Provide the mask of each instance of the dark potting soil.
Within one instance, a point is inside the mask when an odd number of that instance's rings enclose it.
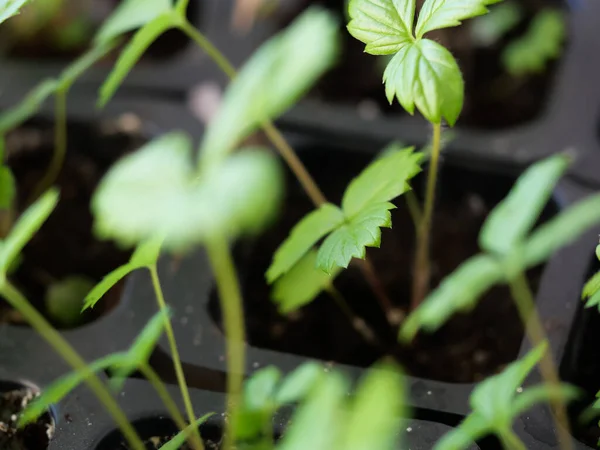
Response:
[[[69,276],[85,276],[95,283],[116,267],[128,261],[129,253],[118,249],[110,242],[97,240],[92,232],[93,220],[90,210],[90,199],[98,183],[111,164],[124,154],[137,148],[144,142],[136,128],[138,122],[134,116],[124,115],[118,120],[90,125],[70,122],[68,129],[68,147],[66,160],[56,184],[60,190],[60,199],[58,205],[38,232],[22,251],[23,259],[11,278],[14,283],[35,307],[47,316],[45,297],[48,286]],[[53,150],[53,124],[46,122],[35,122],[23,126],[8,134],[6,142],[6,157],[17,181],[18,197],[17,211],[23,211],[34,188],[45,172]],[[120,300],[120,284],[113,289],[90,311],[83,314],[78,325],[94,320],[109,310]],[[24,319],[4,301],[0,300],[0,323],[24,324]],[[64,326],[50,318],[57,327]]]
[[[90,0],[84,2],[80,0],[67,0],[66,5],[61,8],[57,16],[50,20],[48,24],[33,33],[29,32],[23,37],[18,37],[12,32],[11,27],[3,27],[0,31],[0,55],[5,54],[9,57],[20,60],[25,59],[40,59],[75,58],[88,49],[96,31],[101,25],[112,13],[122,0]],[[183,51],[189,44],[189,40],[185,34],[178,30],[168,30],[149,46],[142,59],[157,60],[169,59]],[[82,18],[85,22],[80,39],[70,44],[57,41],[57,30],[64,30],[74,26],[77,21]],[[201,2],[197,1],[191,1],[188,8],[188,18],[195,24]]]
[[[253,346],[341,363],[359,366],[368,366],[386,354],[393,354],[412,375],[452,382],[473,382],[498,371],[516,358],[523,338],[523,329],[507,287],[496,287],[487,293],[472,312],[455,316],[435,334],[418,336],[412,346],[397,345],[396,334],[387,324],[376,300],[358,268],[353,264],[333,282],[359,317],[366,320],[385,343],[385,350],[370,347],[354,330],[331,298],[323,294],[310,304],[286,317],[279,314],[270,299],[270,289],[266,284],[264,276],[276,248],[284,241],[293,225],[313,207],[290,175],[286,202],[277,223],[254,243],[238,249],[238,262],[244,298],[248,341]],[[449,274],[468,258],[479,252],[477,238],[481,225],[492,208],[508,193],[515,178],[462,169],[443,163],[431,243],[432,257],[432,287],[437,286],[444,276]],[[410,296],[415,240],[414,227],[402,198],[395,202],[398,208],[392,211],[393,229],[383,230],[381,249],[368,249],[368,256],[393,303],[406,313]],[[369,159],[364,155],[319,148],[302,153],[303,160],[329,200],[338,204],[348,182],[363,169]],[[221,319],[217,295],[214,290],[210,305],[210,311],[217,324]],[[536,291],[542,270],[538,268],[528,274],[532,289]],[[418,194],[425,180],[423,175],[412,182]]]
[[[11,383],[10,385],[0,385],[0,449],[5,450],[43,450],[47,448],[50,440],[54,433],[54,423],[49,413],[45,413],[35,422],[20,429],[17,426],[19,416],[24,409],[37,395],[35,391],[30,388],[15,385]]]
[[[563,3],[556,0],[541,2],[537,0],[518,0],[524,12],[524,19],[495,45],[486,47],[477,47],[470,35],[470,21],[465,21],[463,26],[430,33],[426,36],[446,45],[457,60],[465,80],[466,91],[464,107],[459,120],[460,124],[479,128],[496,129],[513,126],[533,120],[539,116],[548,101],[550,90],[558,65],[557,61],[551,62],[543,73],[524,77],[511,77],[503,68],[501,58],[503,50],[510,42],[524,34],[535,14],[543,8],[562,7]],[[322,78],[311,94],[327,102],[355,106],[364,118],[373,118],[380,114],[406,114],[395,98],[391,106],[386,98],[382,78],[387,61],[386,57],[375,56],[364,53],[364,44],[352,37],[345,28],[347,21],[345,10],[346,0],[298,0],[298,8],[280,15],[281,26],[288,25],[302,9],[312,4],[321,4],[336,13],[341,23],[342,51],[338,65]]]
[[[597,354],[600,346],[600,314],[597,308],[584,308],[584,302],[577,298],[573,300],[579,303],[579,309],[567,345],[560,369],[562,380],[580,387],[585,394],[578,400],[569,405],[569,415],[571,420],[572,432],[577,439],[595,449],[600,439],[600,430],[597,417],[586,423],[582,423],[580,419],[581,413],[596,400],[596,395],[600,390],[600,359]],[[585,282],[600,269],[600,264],[595,255],[590,254],[590,269],[587,275]]]

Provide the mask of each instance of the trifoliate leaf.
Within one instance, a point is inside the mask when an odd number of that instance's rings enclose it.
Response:
[[[17,14],[19,10],[28,0],[0,0],[0,24],[9,18]]]
[[[158,37],[171,28],[177,25],[179,18],[174,12],[168,12],[160,15],[144,25],[134,36],[121,53],[113,69],[101,87],[99,104],[102,108],[110,100],[122,82],[146,50]]]
[[[421,171],[419,164],[422,158],[422,154],[413,152],[414,148],[410,147],[403,149],[399,149],[380,158],[372,163],[357,177],[353,179],[346,189],[342,202],[342,209],[347,218],[351,218],[362,211],[368,206],[377,203],[389,202],[412,188],[407,182]]]
[[[550,198],[557,183],[568,167],[571,160],[564,155],[556,155],[545,159],[533,165],[520,176],[508,195],[489,215],[480,232],[479,243],[482,250],[500,255],[506,255],[523,242]]]
[[[173,0],[126,0],[121,2],[108,19],[104,21],[102,26],[97,33],[94,39],[95,43],[103,44],[112,40],[116,37],[122,34],[139,28],[155,19],[162,14],[168,12],[172,9]]]
[[[11,265],[19,255],[24,246],[30,241],[33,236],[39,229],[57,205],[59,197],[58,189],[52,188],[45,193],[22,214],[14,225],[6,239],[0,244],[0,273],[5,274]]]
[[[307,253],[294,265],[292,269],[277,279],[273,286],[271,297],[281,313],[288,313],[296,310],[312,301],[318,296],[320,292],[327,288],[340,271],[340,267],[334,267],[331,274],[326,273],[316,267],[317,257],[317,251],[313,249]]]
[[[197,428],[205,422],[216,413],[207,413],[201,417],[196,420],[185,429],[176,434],[175,436],[161,446],[161,450],[177,450],[181,449],[188,437],[192,432],[193,428]]]
[[[317,267],[328,274],[332,274],[335,267],[347,268],[352,258],[365,258],[365,247],[379,247],[381,239],[381,227],[391,227],[391,217],[390,210],[396,208],[393,204],[387,202],[374,204],[365,208],[338,228],[327,237],[319,249],[317,257]]]
[[[491,9],[489,14],[476,18],[471,25],[471,35],[474,41],[479,45],[485,47],[493,46],[507,33],[515,27],[519,23],[523,16],[523,11],[518,3],[509,1],[495,6]]]
[[[9,109],[0,115],[0,135],[4,136],[9,131],[15,128],[24,122],[36,113],[49,96],[55,92],[58,86],[57,80],[53,79],[46,79],[32,89],[22,101],[13,108]]]
[[[56,322],[64,326],[74,326],[81,322],[81,312],[85,297],[91,291],[95,284],[93,280],[85,276],[72,275],[56,282],[50,285],[47,289],[45,299],[46,310],[49,316]]]
[[[437,124],[444,118],[450,126],[454,125],[462,109],[464,98],[464,82],[459,68],[455,60],[448,50],[439,44],[429,39],[422,39],[402,47],[389,63],[383,75],[387,99],[391,103],[395,96],[407,112],[414,114],[415,105],[428,121]]]
[[[559,57],[562,52],[563,43],[566,34],[565,19],[562,12],[550,9],[546,9],[536,15],[525,35],[509,44],[502,54],[502,61],[506,70],[513,76],[521,76],[543,72],[548,62]]]
[[[415,9],[415,0],[400,1],[396,0],[351,0],[348,7],[348,12],[351,19],[347,27],[350,34],[366,44],[365,52],[375,55],[386,55],[396,53],[405,45],[413,41],[412,33]]]
[[[295,226],[288,237],[274,254],[273,261],[266,274],[267,280],[270,284],[279,277],[289,271],[319,240],[344,222],[344,213],[336,206],[328,203],[323,205],[318,209],[308,214],[299,222]]]
[[[561,212],[558,216],[538,227],[531,235],[524,247],[524,257],[527,267],[532,267],[544,261],[560,248],[569,244],[574,241],[584,232],[594,225],[600,223],[600,194],[596,194],[590,196],[576,204]]]
[[[226,93],[219,111],[207,132],[202,147],[201,164],[206,165],[222,158],[236,146],[240,141],[253,132],[265,121],[276,117],[283,113],[303,95],[324,72],[332,66],[338,52],[337,25],[333,15],[319,8],[310,8],[284,31],[272,38],[259,49],[244,66],[231,84]]]
[[[162,237],[165,249],[182,249],[218,234],[230,237],[255,232],[268,223],[277,210],[283,183],[278,161],[269,153],[254,149],[246,149],[230,157],[219,166],[198,176],[194,173],[191,158],[191,143],[183,133],[170,133],[148,144],[143,148],[124,158],[114,165],[102,181],[92,200],[96,231],[101,237],[113,239],[124,245],[131,246],[147,240]]]
[[[433,30],[457,26],[464,20],[485,14],[489,11],[486,6],[496,3],[501,0],[426,0],[421,9],[415,32],[417,38],[421,38],[426,33]]]
[[[504,279],[504,272],[500,263],[490,256],[481,254],[471,258],[464,263],[454,272],[443,280],[440,284],[423,302],[418,308],[411,313],[405,321],[400,331],[400,339],[407,341],[411,340],[421,328],[429,331],[435,331],[447,321],[456,312],[468,310],[474,307],[482,294],[491,287]]]

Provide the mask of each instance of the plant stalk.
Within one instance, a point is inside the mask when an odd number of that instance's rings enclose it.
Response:
[[[190,424],[195,422],[195,416],[180,358],[172,326],[169,318],[167,314],[163,314],[164,318],[165,331],[169,344],[177,379],[188,418]],[[164,313],[167,307],[165,301],[159,278],[156,264],[149,266],[153,286],[160,311]],[[204,448],[199,432],[197,428],[193,428],[191,438],[193,444],[193,448],[200,450]]]
[[[35,330],[39,334],[47,341],[64,360],[76,370],[86,374],[85,381],[115,421],[132,450],[145,450],[145,446],[135,430],[109,391],[96,374],[91,371],[85,362],[73,348],[29,302],[11,283],[5,280],[0,290],[0,294],[7,300],[10,305],[21,313]]]
[[[28,204],[33,203],[42,194],[55,183],[63,166],[67,150],[67,97],[68,89],[60,88],[55,92],[55,118],[54,141],[54,149],[50,163],[46,172],[43,177],[38,183],[34,189],[29,200]]]
[[[499,435],[502,445],[506,450],[528,450],[524,444],[518,436],[511,430],[507,429],[507,430],[500,434]]]
[[[226,430],[224,441],[224,450],[233,450],[238,422],[238,410],[236,406],[240,404],[241,399],[245,365],[245,333],[242,298],[234,264],[232,259],[227,241],[224,236],[215,236],[207,245],[208,256],[216,279],[223,318],[226,337],[227,353],[227,393],[228,397]]]
[[[539,316],[536,311],[533,296],[524,273],[521,273],[510,282],[511,293],[515,301],[521,320],[525,327],[527,335],[533,346],[537,346],[548,340]],[[570,434],[570,428],[565,405],[562,401],[556,399],[551,402],[554,412],[553,417],[555,424],[560,448],[564,450],[573,450],[573,446]],[[546,383],[555,389],[559,389],[560,381],[557,368],[554,362],[552,353],[549,349],[542,358],[539,364],[540,371]]]
[[[184,17],[179,25],[179,29],[183,32],[198,45],[201,49],[205,51],[208,55],[229,78],[234,78],[236,75],[236,71],[232,64],[228,60],[215,46]]]
[[[423,215],[417,235],[417,248],[415,258],[412,295],[411,304],[411,310],[416,309],[427,295],[429,290],[430,274],[430,242],[431,226],[435,200],[435,195],[439,165],[439,159],[441,147],[441,123],[433,124],[432,152],[428,172],[427,185]]]
[[[422,214],[418,200],[413,190],[409,190],[404,194],[406,201],[407,207],[415,228],[415,231],[418,235],[419,231],[420,225],[422,221]]]

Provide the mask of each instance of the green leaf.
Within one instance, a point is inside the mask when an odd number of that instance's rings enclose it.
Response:
[[[127,377],[136,370],[143,364],[148,362],[152,352],[161,336],[166,325],[166,322],[170,320],[171,312],[168,306],[166,309],[158,311],[150,320],[136,338],[127,352],[127,357],[115,367],[111,374],[110,386],[115,390],[119,390]]]
[[[345,191],[342,203],[342,209],[347,218],[351,219],[370,205],[387,202],[392,200],[411,189],[408,181],[421,171],[419,164],[422,158],[421,153],[414,153],[414,147],[404,148],[376,160],[363,170],[359,176],[353,179]]]
[[[275,395],[275,401],[278,407],[282,406],[300,401],[305,398],[324,375],[324,370],[322,366],[314,362],[307,362],[295,370],[284,379],[280,385]]]
[[[584,232],[594,225],[600,223],[600,194],[596,194],[590,196],[574,205],[563,211],[556,217],[537,228],[532,234],[524,248],[524,257],[527,267],[532,267],[541,263],[546,260],[556,251],[560,248],[569,244],[575,240]]]
[[[82,306],[87,295],[94,287],[95,282],[86,276],[72,275],[50,285],[47,289],[45,299],[45,304],[47,313],[54,321],[59,323],[64,326],[74,326],[81,322],[81,316]]]
[[[299,222],[295,226],[288,237],[277,250],[274,255],[273,261],[266,274],[267,281],[271,283],[279,277],[289,271],[319,240],[344,222],[344,215],[338,207],[331,204],[327,203],[307,215]]]
[[[185,442],[187,438],[192,432],[193,428],[197,428],[205,422],[212,416],[216,413],[207,413],[198,419],[183,430],[176,434],[172,439],[165,443],[159,448],[162,450],[176,450],[180,449]]]
[[[413,41],[412,33],[415,10],[415,0],[400,1],[396,0],[351,0],[348,9],[349,15],[351,19],[347,27],[350,34],[357,39],[366,44],[365,52],[375,55],[386,55],[396,53],[405,45]]]
[[[9,235],[2,243],[0,247],[0,273],[6,273],[12,263],[18,256],[25,245],[30,241],[33,236],[39,229],[54,209],[58,202],[59,197],[59,193],[57,189],[53,188],[47,191],[20,216],[18,220],[14,225]]]
[[[97,284],[89,291],[85,297],[81,311],[82,312],[90,308],[93,308],[98,301],[114,286],[122,279],[135,269],[137,269],[128,263],[115,269],[108,274]]]
[[[16,194],[16,183],[12,172],[9,167],[0,165],[0,209],[8,210],[12,208]]]
[[[597,293],[600,289],[600,270],[590,278],[585,285],[582,291],[582,300],[590,297]]]
[[[281,372],[274,366],[269,366],[255,372],[246,383],[243,394],[244,400],[244,408],[250,410],[258,410],[271,409],[276,388],[281,378]]]
[[[330,450],[336,447],[343,424],[343,418],[345,413],[344,400],[349,386],[347,381],[338,373],[331,373],[321,379],[311,392],[309,396],[297,410],[292,419],[291,424],[277,446],[277,450]]]
[[[464,98],[464,83],[461,72],[455,60],[448,50],[439,44],[429,39],[423,39],[402,47],[389,63],[383,75],[387,99],[391,104],[395,96],[407,112],[414,114],[415,105],[428,121],[435,124],[441,123],[443,117],[450,126],[454,125],[462,109]]]
[[[550,198],[557,183],[568,167],[571,160],[566,156],[561,154],[552,156],[533,165],[520,176],[508,195],[489,215],[480,232],[479,241],[480,247],[485,251],[505,256],[522,243],[533,226]]]
[[[109,53],[112,49],[116,47],[117,41],[111,41],[113,42],[103,43],[93,47],[68,66],[61,74],[58,81],[59,89],[66,90],[86,71],[97,62]]]
[[[549,402],[557,400],[566,403],[576,399],[581,396],[581,391],[574,386],[566,384],[562,384],[559,386],[541,385],[530,388],[517,395],[512,406],[512,413],[514,417],[520,415],[535,405],[539,403]]]
[[[496,283],[503,281],[504,275],[502,266],[491,256],[480,254],[466,261],[454,272],[443,280],[437,289],[432,292],[418,308],[411,313],[402,326],[399,337],[405,341],[410,341],[421,328],[431,332],[436,330],[448,320],[456,312],[469,310],[475,306],[483,293]]]
[[[523,19],[523,11],[519,4],[514,2],[505,2],[491,9],[489,14],[476,18],[471,25],[471,35],[474,41],[479,45],[485,47],[489,47],[495,45],[501,38],[515,27]]]
[[[178,17],[175,13],[170,12],[160,15],[145,25],[134,36],[124,49],[107,79],[102,85],[100,89],[100,97],[99,104],[102,108],[112,97],[122,82],[149,46],[161,35],[169,29],[177,26]]]
[[[561,11],[550,9],[546,9],[539,12],[535,17],[525,35],[509,44],[505,49],[502,55],[502,62],[508,73],[514,76],[521,76],[543,72],[547,64],[550,60],[558,58],[561,54],[566,33],[565,18]]]
[[[18,14],[19,10],[28,0],[0,0],[0,24],[9,18],[17,14]]]
[[[333,65],[338,50],[337,25],[333,15],[319,8],[311,8],[304,13],[288,28],[271,39],[258,50],[243,67],[228,89],[218,113],[207,132],[202,147],[201,162],[204,166],[222,158],[242,140],[256,130],[261,124],[282,114],[304,94],[324,72]]]
[[[390,203],[376,203],[365,208],[328,236],[319,249],[317,257],[317,267],[331,275],[336,267],[347,268],[352,258],[365,258],[366,247],[379,247],[381,239],[381,232],[380,227],[391,227],[391,217],[390,210],[396,207]]]
[[[136,152],[125,157],[112,167],[101,183],[92,200],[96,231],[101,237],[114,239],[123,245],[131,246],[150,239],[164,238],[164,249],[179,250],[208,239],[217,234],[223,234],[229,237],[257,232],[270,221],[277,210],[283,187],[282,175],[278,161],[272,154],[255,149],[246,149],[228,158],[223,164],[199,177],[192,171],[191,154],[191,143],[186,135],[177,132],[168,134],[151,142]]]
[[[157,264],[160,254],[161,248],[163,243],[163,239],[159,237],[143,242],[137,246],[130,259],[130,263],[133,267],[138,268],[146,267],[149,268]]]
[[[389,450],[400,448],[397,443],[402,423],[398,418],[405,415],[405,389],[403,385],[403,379],[397,367],[389,365],[377,365],[374,370],[370,370],[361,382],[355,396],[346,426],[346,432],[341,437],[343,444],[338,447],[345,450],[362,450],[366,449]]]
[[[484,418],[474,412],[465,418],[458,426],[447,433],[439,440],[433,448],[433,450],[463,450],[473,444],[473,442],[486,435],[490,429],[490,426]]]
[[[45,388],[39,397],[38,397],[31,402],[19,418],[18,425],[20,428],[34,422],[53,405],[57,403],[76,387],[87,379],[92,373],[101,371],[121,362],[125,359],[125,354],[121,353],[116,353],[104,357],[87,365],[85,370],[72,372],[58,379]]]
[[[139,28],[154,20],[159,16],[172,10],[172,0],[126,0],[121,2],[108,19],[104,21],[102,26],[97,33],[94,39],[95,43],[103,44],[112,40],[116,37],[122,34]]]
[[[284,314],[292,312],[313,301],[319,294],[323,290],[329,287],[334,279],[341,270],[339,267],[334,267],[331,274],[326,273],[316,267],[317,257],[317,251],[312,249],[295,264],[293,268],[280,278],[278,278],[273,287],[271,297],[274,303],[278,305],[279,312]]]
[[[595,306],[599,308],[600,311],[600,290],[590,296],[585,305],[586,308],[590,308]]]
[[[415,32],[417,37],[420,38],[426,33],[438,29],[452,27],[460,25],[463,20],[486,14],[489,10],[485,7],[501,0],[426,0],[420,12]]]
[[[9,131],[15,128],[27,120],[37,112],[46,99],[56,91],[58,84],[56,80],[52,79],[46,79],[39,84],[29,92],[25,98],[19,104],[0,115],[0,135],[4,135]]]

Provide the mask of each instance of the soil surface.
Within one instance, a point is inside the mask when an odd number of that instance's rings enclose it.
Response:
[[[43,450],[47,448],[50,440],[54,433],[54,425],[51,416],[47,413],[43,415],[35,422],[21,429],[17,428],[18,416],[32,400],[36,397],[36,393],[30,388],[15,388],[0,394],[0,449],[5,450]]]
[[[253,245],[238,248],[238,261],[245,305],[248,340],[251,345],[273,350],[359,366],[367,366],[386,354],[393,354],[411,374],[431,379],[453,382],[472,382],[499,371],[516,357],[523,338],[523,329],[507,287],[497,287],[488,292],[472,312],[455,316],[435,334],[418,336],[412,346],[400,346],[396,341],[396,332],[388,326],[376,300],[358,268],[352,265],[335,280],[335,285],[358,315],[366,320],[384,342],[384,349],[371,347],[351,326],[329,295],[322,294],[312,303],[286,317],[279,314],[270,300],[270,290],[264,276],[275,250],[287,236],[291,228],[312,206],[291,176],[286,204],[278,222]],[[446,164],[442,169],[440,179],[443,190],[439,191],[432,236],[432,287],[437,286],[442,278],[452,272],[464,261],[478,252],[477,238],[480,227],[490,210],[507,194],[514,178],[458,169]],[[393,229],[383,231],[381,249],[368,249],[368,256],[393,303],[406,313],[410,296],[415,241],[414,228],[403,199],[399,199],[392,213]],[[345,187],[352,177],[357,175],[368,161],[365,157],[351,152],[340,153],[323,149],[311,149],[302,157],[330,201],[339,204]],[[221,322],[217,296],[213,291],[210,309],[216,321]],[[537,289],[541,271],[540,267],[529,273],[532,290]],[[418,194],[426,178],[420,175],[413,184]]]
[[[124,116],[118,121],[92,125],[70,124],[68,131],[69,146],[65,163],[56,184],[60,189],[60,200],[56,208],[38,232],[22,251],[23,259],[11,278],[14,283],[36,308],[46,314],[44,300],[48,285],[72,275],[83,275],[96,282],[116,267],[128,261],[129,253],[118,249],[110,242],[97,240],[92,233],[93,218],[90,211],[90,199],[99,181],[111,164],[124,154],[139,147],[143,141],[136,131],[123,126],[132,124],[132,116]],[[7,160],[16,178],[18,187],[18,211],[23,211],[33,189],[45,171],[53,148],[53,127],[48,123],[30,123],[14,131],[7,136]],[[106,312],[119,301],[120,286],[116,286],[97,305],[94,309],[82,315],[80,324],[93,320]],[[0,323],[24,324],[23,318],[0,299]]]
[[[508,43],[524,34],[536,13],[543,8],[564,6],[560,1],[518,0],[518,4],[522,7],[524,19],[495,45],[485,47],[477,46],[472,40],[469,25],[472,21],[465,21],[463,26],[430,33],[426,36],[444,44],[457,59],[465,80],[466,92],[464,107],[458,124],[488,129],[504,128],[528,122],[538,117],[547,103],[552,82],[558,65],[556,61],[552,62],[543,73],[522,78],[508,75],[501,64],[501,54]],[[326,101],[358,107],[359,114],[366,118],[373,118],[380,114],[406,114],[396,99],[390,107],[385,95],[382,77],[387,61],[386,57],[375,56],[364,53],[364,44],[352,37],[346,30],[347,19],[344,8],[346,0],[298,0],[299,8],[280,15],[281,26],[289,24],[302,8],[315,4],[323,5],[337,14],[341,23],[342,51],[339,64],[320,81],[311,94]]]

